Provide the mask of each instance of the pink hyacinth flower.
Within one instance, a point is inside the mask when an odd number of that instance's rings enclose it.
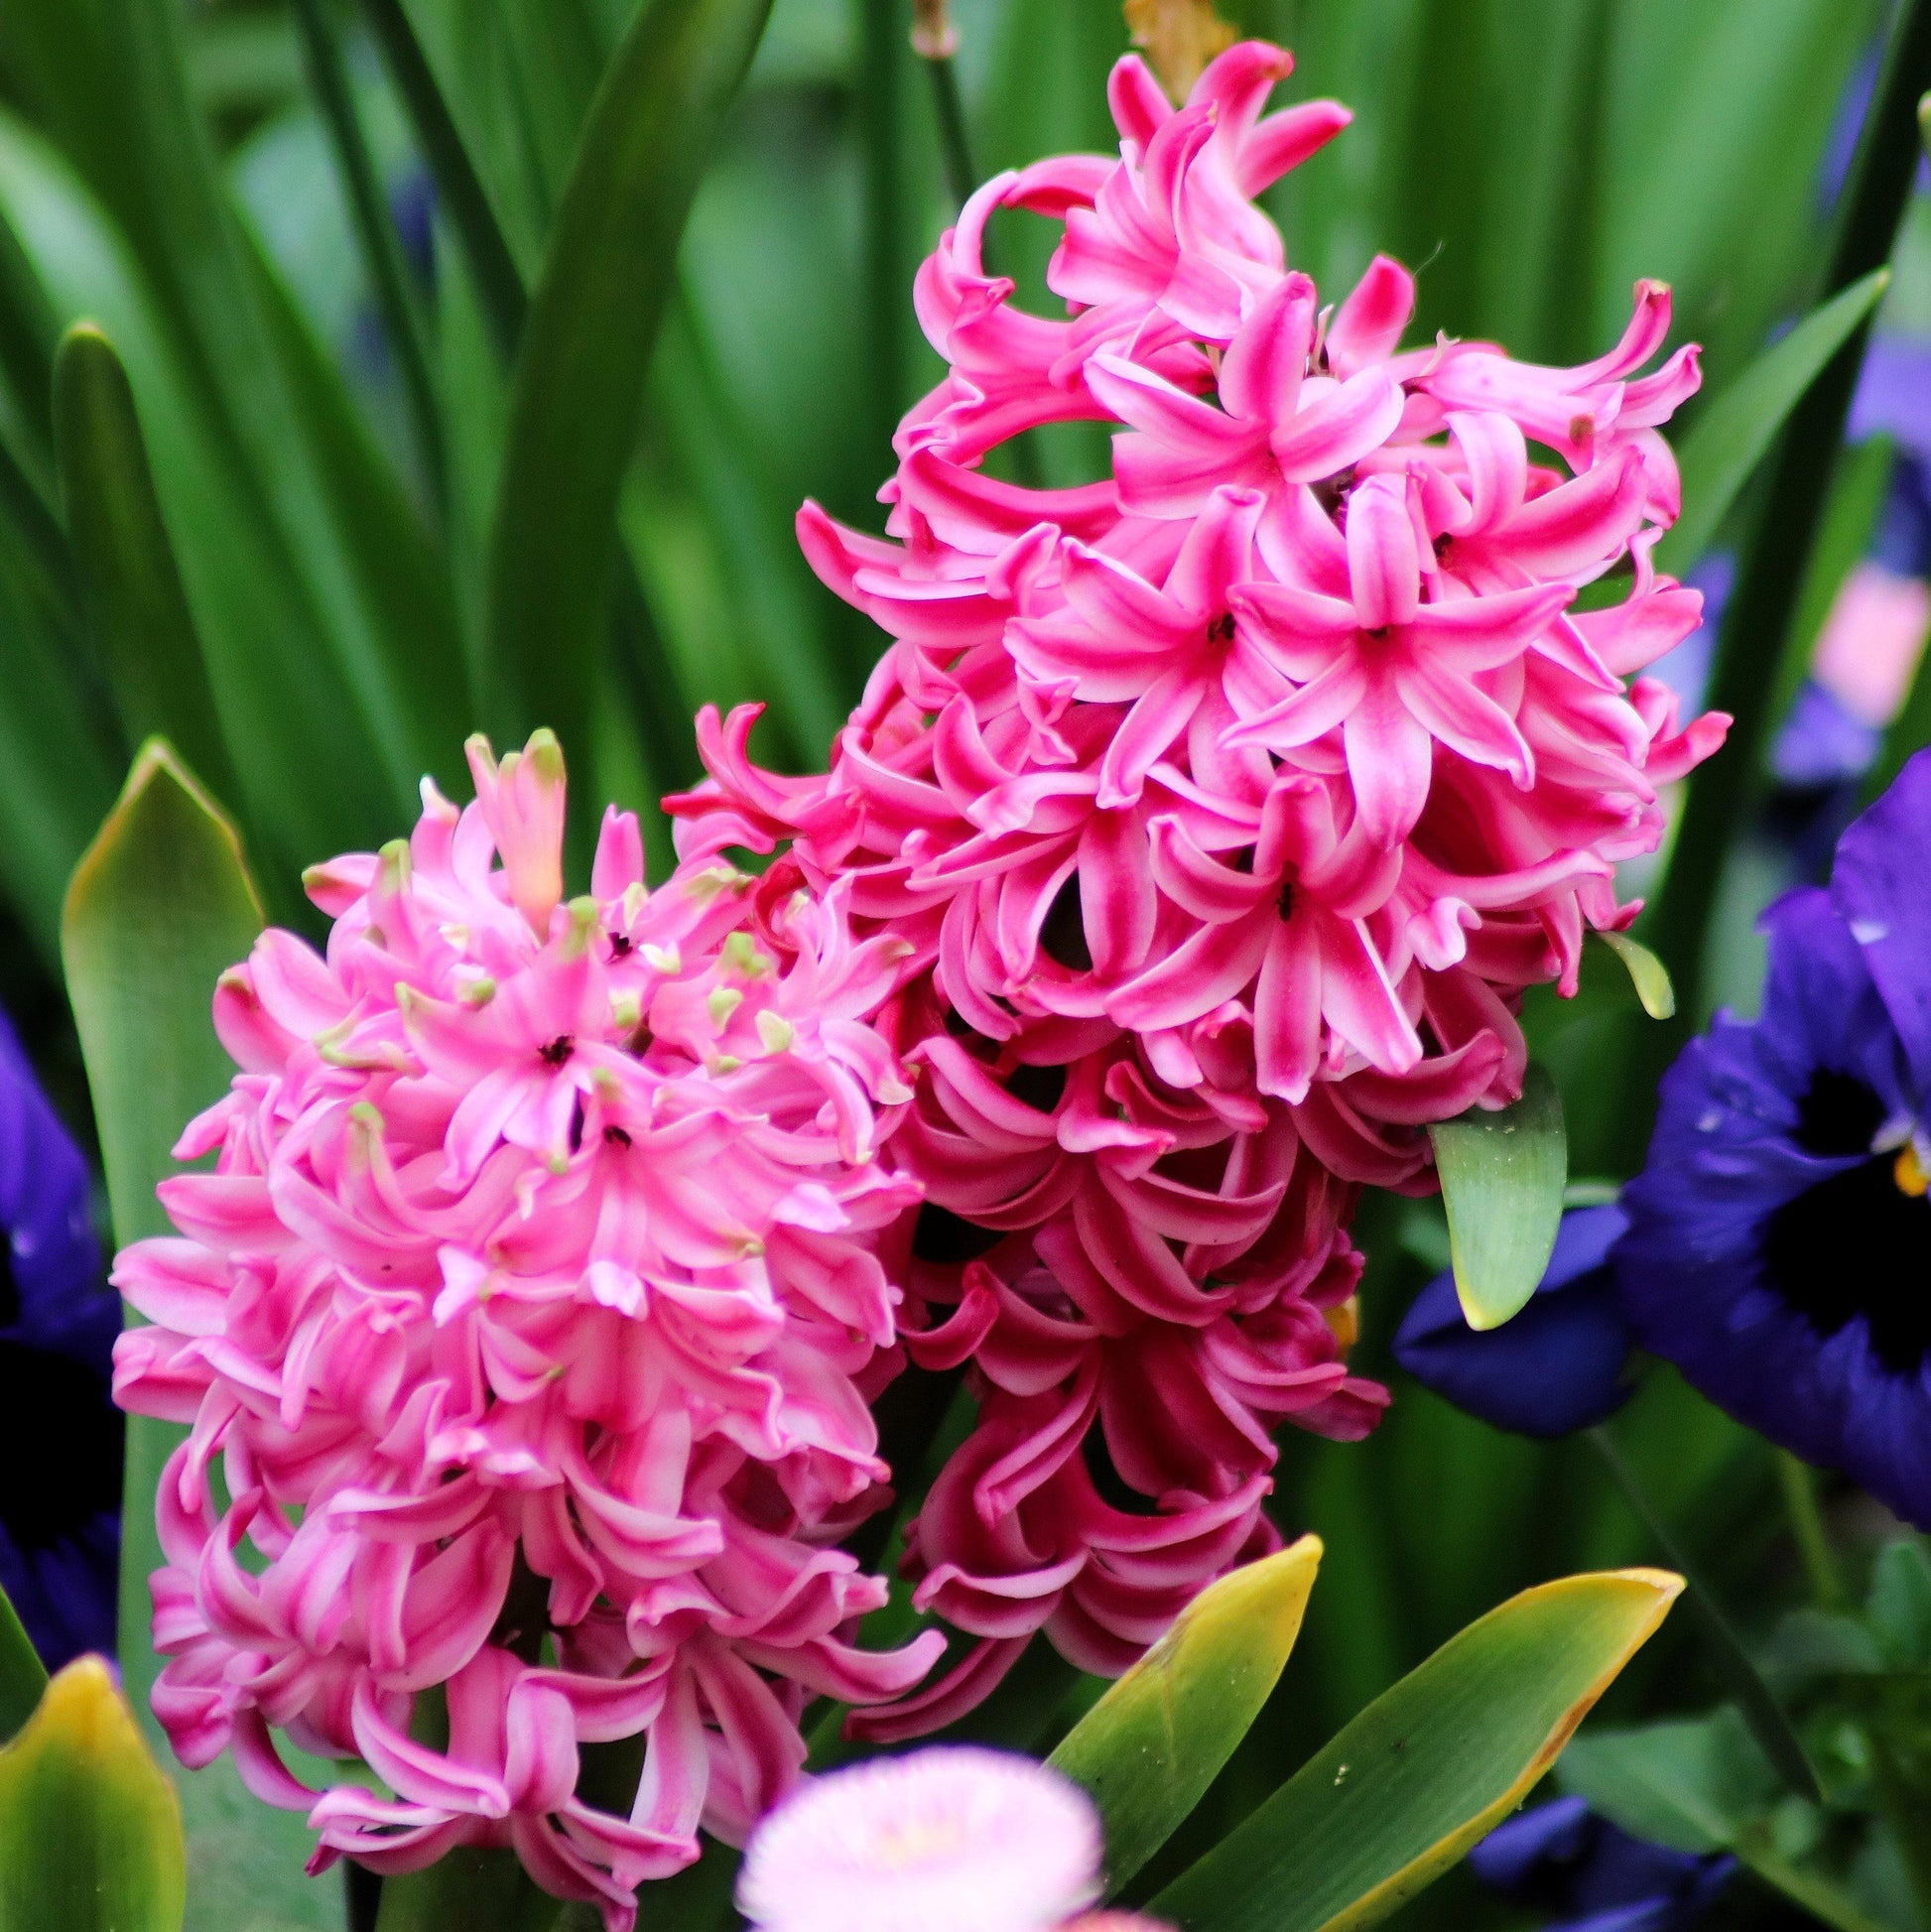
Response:
[[[945,1646],[937,1631],[883,1655],[853,1641],[886,1588],[836,1545],[885,1494],[875,1427],[861,1389],[890,1367],[900,1295],[878,1252],[919,1192],[875,1153],[912,1088],[867,1018],[898,983],[904,944],[852,935],[842,893],[775,892],[708,860],[648,891],[635,819],[607,814],[587,896],[564,902],[562,756],[547,733],[499,763],[473,745],[478,802],[459,812],[429,787],[413,838],[316,870],[310,890],[335,921],[324,955],[276,930],[220,981],[213,1017],[241,1072],[176,1150],[218,1159],[160,1188],[178,1233],[126,1248],[113,1278],[149,1322],[117,1344],[115,1394],[126,1408],[189,1424],[156,1495],[164,1567],[155,1574],[156,1711],[184,1762],[201,1766],[226,1749],[258,1796],[309,1815],[319,1870],[345,1853],[380,1872],[414,1871],[458,1847],[510,1847],[546,1890],[598,1905],[611,1932],[633,1925],[636,1888],[693,1861],[700,1826],[736,1843],[797,1781],[806,1751],[798,1722],[812,1698],[877,1704],[911,1692]],[[585,1796],[588,1757],[627,1740],[640,1766],[615,1808]],[[349,1775],[316,1791],[290,1770],[277,1736],[320,1757],[361,1759],[385,1789]],[[424,1743],[411,1721],[432,1690],[448,1712],[447,1741]]]

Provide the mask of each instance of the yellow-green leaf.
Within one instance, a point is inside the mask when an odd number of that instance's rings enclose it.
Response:
[[[1186,1818],[1259,1714],[1296,1640],[1324,1546],[1310,1534],[1287,1548],[1224,1576],[1196,1598],[1163,1638],[1098,1700],[1048,1759],[1094,1795],[1104,1821],[1108,1887],[1115,1890],[1143,1866]]]
[[[1450,1231],[1452,1263],[1462,1308],[1472,1329],[1497,1328],[1523,1307],[1543,1278],[1560,1224],[1567,1171],[1567,1146],[1560,1094],[1547,1071],[1532,1065],[1527,1070],[1520,1099],[1496,1111],[1475,1108],[1430,1129]]]
[[[153,1760],[104,1661],[83,1656],[54,1678],[28,1726],[0,1754],[0,1927],[6,1932],[179,1932],[186,1908],[186,1861],[180,1808],[174,1789]]]
[[[1671,1018],[1676,1010],[1674,990],[1666,966],[1650,949],[1622,932],[1603,931],[1597,935],[1621,961],[1628,972],[1640,1003],[1649,1017],[1660,1020]]]
[[[1191,1932],[1346,1932],[1374,1923],[1421,1890],[1506,1816],[1550,1767],[1588,1710],[1660,1622],[1683,1584],[1665,1571],[1630,1570],[1571,1577],[1525,1591],[1469,1626],[1359,1715],[1236,1830],[1151,1902],[1149,1914]]]

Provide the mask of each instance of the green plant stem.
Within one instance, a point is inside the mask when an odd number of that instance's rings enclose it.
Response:
[[[950,56],[925,59],[931,79],[941,155],[948,187],[954,200],[962,209],[979,183],[973,163],[964,105],[959,87],[955,60]]]
[[[1823,1610],[1839,1610],[1846,1602],[1843,1584],[1829,1541],[1818,1500],[1814,1473],[1806,1462],[1779,1448],[1772,1452],[1789,1525],[1814,1603]]]
[[[442,202],[462,243],[499,350],[507,361],[514,359],[529,307],[525,281],[400,0],[363,0],[363,12],[407,110]]]
[[[1789,1789],[1811,1803],[1822,1803],[1822,1789],[1785,1713],[1750,1661],[1716,1599],[1650,1501],[1635,1475],[1604,1425],[1597,1425],[1584,1432],[1617,1487],[1669,1566],[1685,1577],[1685,1603],[1703,1628],[1709,1659],[1731,1690],[1750,1731]]]
[[[1848,341],[1795,409],[1770,461],[1761,512],[1750,534],[1721,633],[1708,702],[1734,718],[1725,750],[1694,776],[1663,888],[1643,935],[1667,963],[1678,992],[1677,1017],[1634,1036],[1627,1062],[1630,1083],[1624,1107],[1626,1166],[1637,1165],[1652,1116],[1655,1082],[1703,1016],[1702,983],[1716,897],[1731,844],[1745,825],[1758,791],[1776,672],[1821,519],[1838,444],[1868,336],[1867,324]],[[1894,26],[1881,76],[1846,188],[1820,297],[1834,295],[1886,261],[1921,154],[1916,107],[1931,80],[1931,0],[1906,0]]]
[[[901,62],[906,36],[900,0],[862,0],[860,103],[863,168],[864,251],[869,458],[889,461],[891,441],[900,412],[905,378],[903,314],[908,298],[908,279],[904,271],[903,133],[900,94]]]
[[[340,46],[322,0],[294,0],[294,10],[304,43],[311,81],[347,193],[351,217],[387,338],[400,375],[425,478],[439,514],[447,509],[447,451],[438,396],[431,374],[422,318],[411,291],[399,239],[356,109]]]

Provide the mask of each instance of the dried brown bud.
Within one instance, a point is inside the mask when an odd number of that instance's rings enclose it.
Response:
[[[914,22],[910,37],[913,50],[923,58],[934,61],[950,59],[957,52],[959,37],[950,12],[950,0],[913,0]]]
[[[1162,85],[1177,103],[1184,101],[1207,64],[1238,39],[1238,29],[1217,16],[1212,0],[1124,0],[1124,14],[1133,45],[1144,50]]]

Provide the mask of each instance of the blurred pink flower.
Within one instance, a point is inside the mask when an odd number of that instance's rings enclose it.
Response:
[[[1931,585],[1920,579],[1901,576],[1868,559],[1854,565],[1831,607],[1813,653],[1812,674],[1860,722],[1878,729],[1887,725],[1901,708],[1931,629]]]
[[[762,1823],[747,1845],[736,1900],[755,1932],[1047,1932],[1097,1897],[1102,1848],[1099,1819],[1090,1798],[1061,1774],[1022,1756],[974,1747],[934,1747],[904,1756],[875,1760],[813,1779]]]
[[[159,1485],[155,1708],[185,1763],[200,1766],[227,1748],[257,1795],[310,1813],[320,1869],[344,1852],[381,1872],[417,1869],[457,1845],[511,1846],[547,1890],[598,1903],[613,1932],[633,1923],[635,1885],[694,1860],[698,1825],[735,1842],[799,1777],[801,1709],[820,1694],[864,1705],[910,1690],[945,1646],[935,1631],[888,1655],[853,1648],[856,1623],[886,1593],[835,1544],[886,1492],[862,1386],[894,1340],[897,1294],[874,1249],[918,1190],[873,1158],[879,1136],[911,1089],[864,1017],[896,979],[902,943],[850,936],[841,889],[775,902],[726,865],[699,861],[647,892],[635,818],[606,813],[589,896],[561,903],[565,773],[551,737],[496,763],[472,741],[477,802],[459,813],[429,786],[413,838],[313,871],[311,896],[335,919],[324,956],[276,930],[219,982],[214,1023],[242,1071],[175,1151],[218,1161],[161,1186],[179,1235],[134,1243],[114,1279],[151,1323],[120,1338],[115,1390],[125,1408],[191,1425]],[[641,1743],[636,1801],[613,1813],[578,1795],[584,1746]],[[393,1796],[348,1779],[317,1793],[287,1769],[271,1731],[322,1756],[362,1758]],[[432,1690],[447,1706],[447,1743],[424,1743],[411,1719]]]

